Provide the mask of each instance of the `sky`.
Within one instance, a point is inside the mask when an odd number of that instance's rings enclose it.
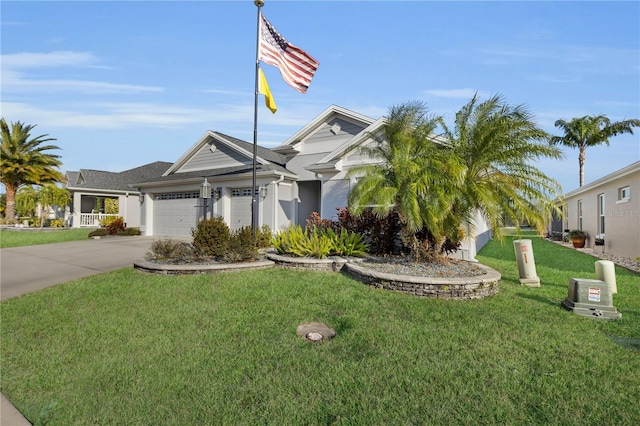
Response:
[[[332,104],[375,118],[384,116],[392,106],[420,100],[451,124],[456,112],[477,93],[481,100],[499,94],[510,105],[525,105],[543,130],[560,136],[554,121],[602,113],[615,121],[640,117],[640,2],[514,1],[286,1],[266,0],[261,12],[288,41],[310,54],[321,63],[305,95],[286,85],[275,67],[262,66],[279,110],[273,115],[259,98],[257,127],[258,143],[266,147],[278,146]],[[37,125],[31,136],[46,135],[55,138],[63,163],[62,171],[92,169],[118,172],[156,161],[174,162],[210,129],[253,142],[257,9],[252,0],[222,1],[1,1],[0,111],[7,121]],[[586,152],[585,184],[640,160],[640,128],[634,134],[612,137],[610,146],[591,147]],[[561,183],[565,193],[578,188],[578,151],[564,148],[565,159],[540,161],[536,167]]]

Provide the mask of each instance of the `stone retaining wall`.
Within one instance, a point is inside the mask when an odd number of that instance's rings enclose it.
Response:
[[[353,263],[344,264],[344,269],[359,280],[374,287],[403,292],[420,297],[451,299],[478,299],[493,295],[498,292],[498,282],[501,276],[498,272],[483,265],[476,265],[488,271],[485,275],[461,278],[439,278],[408,276],[383,273],[362,267]]]
[[[267,260],[247,263],[198,265],[192,264],[179,265],[161,264],[140,260],[134,262],[135,269],[145,272],[168,275],[195,274],[265,269],[276,266],[302,270],[334,272],[344,270],[360,281],[373,287],[402,292],[420,297],[452,299],[477,299],[493,295],[498,292],[498,282],[502,276],[496,271],[481,264],[475,264],[485,270],[486,274],[472,277],[458,278],[439,278],[399,275],[379,272],[359,265],[361,259],[350,259],[338,257],[321,259],[299,258],[279,255],[275,253],[266,253]]]
[[[301,257],[282,256],[275,253],[267,253],[265,257],[274,262],[276,266],[292,269],[300,269],[316,271],[321,271],[336,272],[341,270],[344,264],[348,262],[347,258],[335,257],[321,259]]]
[[[266,260],[260,261],[243,263],[215,264],[185,264],[181,265],[169,264],[160,264],[151,262],[144,260],[136,260],[133,268],[145,272],[166,275],[175,275],[198,274],[214,273],[247,270],[258,270],[270,268],[274,266],[274,262]]]

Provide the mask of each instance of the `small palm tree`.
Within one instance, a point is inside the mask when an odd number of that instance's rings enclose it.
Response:
[[[0,167],[0,181],[6,188],[6,210],[5,215],[7,220],[11,221],[15,220],[15,198],[17,190],[24,185],[34,184],[39,185],[46,183],[60,182],[64,181],[64,175],[56,169],[61,166],[60,156],[45,152],[60,148],[54,145],[42,145],[56,139],[43,135],[31,138],[30,132],[36,125],[26,125],[20,122],[12,123],[11,128],[3,117],[0,121],[1,144]]]
[[[385,217],[393,211],[397,212],[403,229],[403,238],[415,236],[415,232],[423,228],[428,229],[441,247],[445,240],[448,229],[453,191],[461,177],[462,169],[456,159],[441,145],[433,142],[433,133],[438,125],[440,117],[429,115],[426,106],[420,102],[413,102],[391,107],[381,135],[370,135],[373,140],[371,144],[361,148],[361,152],[373,159],[374,163],[355,167],[349,171],[349,176],[358,176],[359,180],[349,195],[349,208],[356,215],[369,207],[378,217]],[[438,247],[434,247],[433,252],[438,253]]]
[[[583,117],[574,118],[568,122],[562,119],[555,122],[555,126],[560,128],[564,131],[564,136],[555,136],[550,139],[551,144],[560,145],[579,149],[579,182],[580,188],[584,183],[584,166],[586,154],[586,148],[603,144],[609,145],[609,138],[621,134],[629,133],[633,135],[633,127],[640,127],[640,120],[633,119],[616,122],[612,122],[604,115],[588,115]]]
[[[444,136],[448,141],[452,152],[465,167],[464,180],[458,185],[456,195],[451,207],[454,215],[462,219],[473,229],[473,216],[478,213],[482,215],[496,237],[501,238],[505,219],[517,224],[526,221],[542,232],[552,211],[562,215],[554,201],[562,192],[560,185],[536,168],[533,163],[543,158],[561,158],[561,151],[547,143],[548,135],[536,125],[530,112],[523,106],[508,106],[498,94],[480,103],[476,94],[456,115],[454,126],[450,129],[443,121]]]

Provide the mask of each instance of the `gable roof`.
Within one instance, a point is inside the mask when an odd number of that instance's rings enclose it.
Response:
[[[215,178],[219,180],[236,179],[243,175],[251,175],[253,171],[253,144],[219,132],[208,131],[160,176],[145,180],[139,180],[131,184],[132,187],[141,188],[160,186],[173,182],[182,184],[198,182],[205,178]],[[261,175],[288,176],[295,179],[297,175],[286,168],[286,157],[267,148],[257,146],[256,167],[256,172]],[[193,162],[189,165],[192,160],[207,147],[212,148],[215,144],[220,144],[242,157],[251,161],[208,165],[207,167],[194,167]],[[206,162],[199,161],[198,166],[206,164]]]
[[[386,122],[386,117],[381,117],[375,121],[366,128],[330,153],[315,163],[316,165],[336,162],[349,152],[361,145],[366,140],[370,139],[370,135],[375,134],[380,131]]]
[[[210,144],[214,141],[220,143],[248,159],[253,160],[253,144],[222,133],[209,130],[194,144],[170,167],[165,172],[162,176],[168,176],[179,172],[181,168],[187,164],[202,148]],[[270,163],[274,163],[284,167],[286,160],[284,156],[271,150],[258,145],[257,150],[256,163],[262,165],[266,165]]]
[[[151,180],[160,176],[173,164],[168,162],[157,161],[151,163],[121,172],[112,172],[89,169],[80,169],[80,171],[71,171],[67,172],[67,188],[71,190],[84,189],[122,191],[132,191],[130,184],[141,181]]]
[[[365,127],[370,125],[376,121],[375,119],[352,111],[336,105],[331,105],[305,126],[289,138],[281,145],[271,150],[279,153],[296,152],[299,152],[294,146],[314,132],[317,128],[330,119],[334,114],[362,124]]]

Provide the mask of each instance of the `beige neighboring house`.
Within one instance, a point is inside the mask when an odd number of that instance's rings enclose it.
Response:
[[[552,225],[552,232],[556,233],[560,230],[565,231],[575,229],[586,230],[590,235],[586,247],[595,247],[594,241],[596,236],[603,234],[605,243],[602,247],[604,251],[616,255],[634,259],[640,257],[640,160],[630,165],[570,192],[564,195],[565,207],[565,220],[560,227],[560,221],[555,221]]]

